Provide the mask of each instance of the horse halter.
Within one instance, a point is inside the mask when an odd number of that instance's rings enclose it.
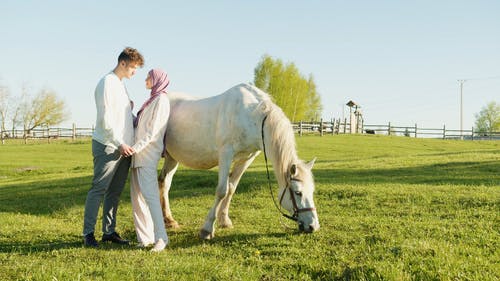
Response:
[[[266,118],[267,120],[267,115],[263,118],[261,130],[263,149],[264,156],[265,160],[268,184],[273,201],[275,206],[282,215],[287,218],[294,221],[298,222],[298,217],[301,212],[315,211],[317,208],[298,208],[297,202],[292,190],[291,185],[292,181],[299,181],[300,183],[301,179],[293,178],[290,174],[288,183],[289,182],[283,191],[278,205],[273,194],[272,188],[270,180],[270,176],[266,152],[264,138],[264,125]],[[290,195],[293,207],[293,215],[291,216],[285,213],[281,209],[281,205],[287,189]]]
[[[282,203],[282,202],[287,189],[289,192],[293,207],[294,212],[290,219],[297,221],[298,219],[298,214],[302,212],[314,211],[317,209],[315,208],[298,208],[294,194],[291,187],[291,183],[292,181],[296,181],[301,182],[301,180],[299,179],[294,178],[290,176],[289,180],[290,184],[283,190],[279,203],[281,207]],[[284,216],[288,218],[291,216]]]

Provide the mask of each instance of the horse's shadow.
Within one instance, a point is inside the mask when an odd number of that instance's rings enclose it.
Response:
[[[172,249],[185,249],[202,245],[222,245],[220,244],[226,245],[243,241],[256,241],[261,238],[281,238],[286,237],[292,234],[295,235],[299,235],[299,231],[294,231],[290,232],[288,231],[261,233],[236,233],[232,231],[218,231],[216,236],[209,240],[203,240],[198,237],[198,231],[186,230],[182,230],[175,233],[169,233],[169,237],[171,242],[172,243],[168,246]]]

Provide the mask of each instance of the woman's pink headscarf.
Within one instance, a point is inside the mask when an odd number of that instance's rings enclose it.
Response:
[[[166,88],[169,84],[169,80],[166,72],[161,69],[157,68],[149,71],[148,75],[151,79],[152,86],[150,96],[148,100],[143,104],[141,108],[138,112],[137,117],[134,123],[135,128],[136,127],[139,119],[139,117],[143,110],[156,98],[161,94],[167,94]]]

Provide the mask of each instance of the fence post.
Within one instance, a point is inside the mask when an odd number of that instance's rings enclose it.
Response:
[[[443,139],[446,139],[446,127],[444,123],[443,128]]]
[[[388,126],[388,134],[390,137],[391,133],[391,124],[389,121]]]
[[[344,133],[345,135],[346,131],[347,118],[344,119],[343,133]]]
[[[72,132],[72,140],[74,141],[76,138],[76,125],[75,123],[71,124],[73,125]]]
[[[335,124],[335,120],[333,117],[331,120],[331,125],[332,135],[334,135]]]
[[[415,132],[414,135],[416,139],[417,137],[417,125],[415,122]]]
[[[48,124],[47,127],[47,143],[50,143],[50,129]]]
[[[0,130],[0,137],[2,145],[4,144],[4,131]]]
[[[320,136],[323,136],[323,120],[321,117],[320,122],[320,129],[319,127],[320,132]]]
[[[471,131],[471,140],[474,140],[474,130],[472,129],[474,129],[472,126]]]
[[[299,136],[302,136],[302,131],[303,125],[302,120],[300,120],[299,127]]]

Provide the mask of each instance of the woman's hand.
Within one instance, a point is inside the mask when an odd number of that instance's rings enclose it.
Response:
[[[121,144],[119,147],[120,154],[125,157],[129,157],[133,155],[135,152],[135,150],[130,146],[126,144]]]

